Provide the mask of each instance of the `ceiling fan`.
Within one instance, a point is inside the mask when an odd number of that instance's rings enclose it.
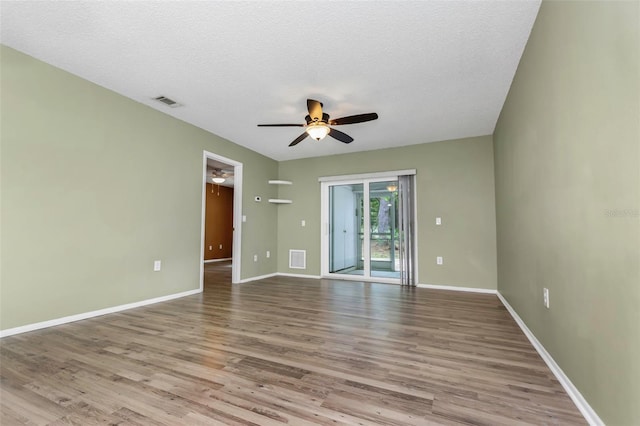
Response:
[[[318,141],[322,139],[328,135],[344,143],[350,143],[355,139],[344,133],[328,126],[332,126],[359,123],[374,120],[378,118],[377,113],[371,113],[359,114],[330,120],[330,116],[322,111],[323,104],[317,100],[307,99],[307,104],[308,114],[305,118],[307,124],[258,124],[259,127],[306,127],[305,132],[296,138],[289,146],[294,146],[309,136]]]
[[[233,177],[233,170],[225,170],[217,168],[207,167],[207,174],[211,179],[213,183],[219,184],[224,182],[228,178]]]

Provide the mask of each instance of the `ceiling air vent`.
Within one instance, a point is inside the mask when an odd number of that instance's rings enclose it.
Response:
[[[177,108],[175,107],[183,106],[182,105],[175,101],[167,97],[163,96],[159,96],[154,98],[154,100],[158,101],[172,108]]]

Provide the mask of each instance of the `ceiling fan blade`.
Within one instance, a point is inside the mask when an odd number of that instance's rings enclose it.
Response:
[[[330,136],[344,143],[351,143],[354,139],[348,135],[340,131],[331,128],[328,134]]]
[[[322,104],[318,101],[310,99],[307,99],[307,106],[309,114],[310,117],[315,121],[321,121],[323,116],[322,108]]]
[[[364,122],[369,121],[376,120],[378,117],[377,113],[367,113],[363,114],[354,115],[335,119],[329,122],[330,125],[337,125],[352,124]]]
[[[303,127],[306,125],[302,124],[259,124],[256,126],[261,127]]]
[[[291,147],[296,145],[303,140],[308,137],[308,133],[306,131],[302,134],[292,142],[289,145],[289,147]]]

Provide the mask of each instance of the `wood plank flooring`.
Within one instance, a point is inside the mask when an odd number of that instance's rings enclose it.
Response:
[[[205,293],[189,297],[2,339],[0,343],[0,425],[276,425],[337,424],[360,425],[443,425],[586,424],[579,412],[495,295],[474,294],[424,289],[408,289],[392,285],[279,277],[238,285],[229,285],[231,269],[225,262],[206,265]]]

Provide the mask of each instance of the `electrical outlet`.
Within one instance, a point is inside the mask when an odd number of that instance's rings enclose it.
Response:
[[[219,246],[220,251],[222,249],[223,247],[223,246],[221,243]]]
[[[209,248],[209,250],[212,250],[212,245],[210,245]]]
[[[436,225],[440,225],[442,224],[442,220],[441,217],[436,217],[435,222]]]
[[[436,259],[437,266],[438,265],[443,265],[443,258],[442,256],[438,256]]]
[[[301,226],[304,227],[306,226],[306,222],[305,220],[301,220]]]
[[[156,271],[160,271],[161,269],[161,260],[155,260],[154,263],[153,270]]]
[[[266,258],[270,258],[270,251],[266,251]]]
[[[259,261],[258,260],[258,256],[257,254],[253,256],[254,263],[255,262]]]

